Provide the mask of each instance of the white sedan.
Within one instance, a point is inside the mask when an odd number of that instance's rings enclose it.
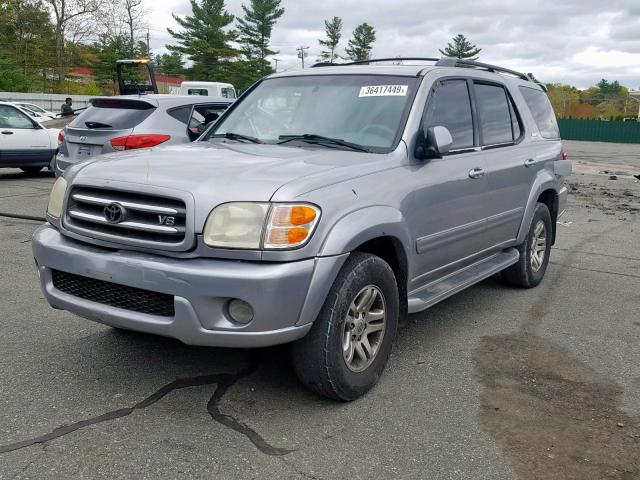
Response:
[[[50,168],[58,147],[58,139],[59,129],[47,129],[22,111],[16,106],[6,102],[0,102],[0,168],[19,168],[28,173],[34,173],[39,171],[45,166]]]
[[[56,118],[56,114],[59,117],[56,113],[47,110],[37,105],[31,103],[17,102],[12,102],[18,106],[32,116],[36,117],[38,121],[42,122],[47,120]]]

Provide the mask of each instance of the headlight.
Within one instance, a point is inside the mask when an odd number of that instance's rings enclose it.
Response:
[[[55,218],[59,218],[61,214],[64,199],[67,187],[67,182],[63,177],[59,177],[55,182],[51,192],[47,209],[47,214]]]
[[[277,204],[242,202],[234,202],[218,206],[211,213],[205,224],[203,235],[204,242],[211,247],[245,249],[288,249],[302,246],[309,240],[319,219],[320,211],[317,207],[307,204]]]
[[[259,249],[265,220],[269,205],[265,203],[235,202],[220,205],[213,210],[206,223],[203,234],[204,242],[208,245],[214,247],[228,248]]]

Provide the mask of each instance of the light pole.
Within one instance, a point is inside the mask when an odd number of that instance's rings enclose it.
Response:
[[[309,54],[305,51],[311,47],[305,47],[301,46],[301,47],[296,48],[296,50],[298,53],[298,58],[302,59],[301,60],[302,65],[302,69],[304,69],[304,58]]]

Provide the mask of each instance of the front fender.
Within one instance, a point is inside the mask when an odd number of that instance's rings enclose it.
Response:
[[[411,236],[407,227],[404,217],[400,211],[392,207],[379,205],[367,207],[349,213],[336,222],[327,235],[320,249],[319,256],[331,256],[351,252],[364,243],[375,238],[386,236],[394,237],[400,241],[406,253],[411,252]]]
[[[552,190],[558,193],[558,182],[554,174],[546,169],[540,171],[535,179],[529,194],[524,215],[517,236],[517,244],[524,242],[526,236],[536,207],[537,201],[541,193],[547,190]]]

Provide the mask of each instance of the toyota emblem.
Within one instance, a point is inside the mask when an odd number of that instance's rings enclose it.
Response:
[[[118,223],[123,220],[124,214],[124,208],[120,204],[116,203],[112,203],[104,207],[103,211],[105,219],[110,223]]]

